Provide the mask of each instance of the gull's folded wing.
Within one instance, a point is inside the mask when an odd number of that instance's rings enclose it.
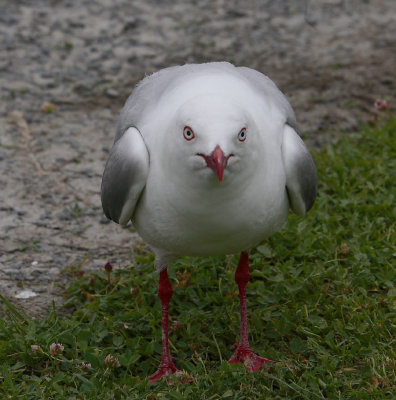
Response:
[[[127,223],[133,216],[137,202],[146,184],[149,168],[149,155],[146,146],[140,133],[136,128],[130,127],[125,132],[114,144],[112,148],[103,174],[101,192],[102,207],[106,216],[114,221],[123,225]]]
[[[303,141],[292,127],[285,125],[283,134],[282,155],[286,176],[286,186],[291,209],[298,215],[304,215],[312,206],[316,198],[317,186],[317,178],[315,165],[310,154]]]

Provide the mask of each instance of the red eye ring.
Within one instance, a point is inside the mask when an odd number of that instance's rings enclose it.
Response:
[[[195,138],[194,132],[193,131],[191,127],[187,126],[185,126],[183,130],[183,134],[184,138],[188,141],[190,141]]]
[[[238,135],[238,139],[240,142],[244,142],[245,141],[247,136],[246,132],[246,128],[242,128]]]

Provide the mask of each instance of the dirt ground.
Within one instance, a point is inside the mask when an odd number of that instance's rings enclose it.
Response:
[[[59,307],[62,303],[62,286],[68,278],[61,272],[72,265],[85,270],[100,268],[110,259],[118,268],[129,264],[139,238],[129,230],[107,221],[102,213],[99,194],[102,171],[113,140],[118,112],[137,81],[147,74],[167,66],[178,64],[224,60],[258,69],[271,77],[286,94],[295,110],[300,128],[312,146],[322,146],[339,135],[355,131],[374,116],[373,102],[378,98],[386,99],[392,112],[396,103],[396,0],[296,0],[292,1],[256,0],[241,1],[211,0],[190,1],[172,0],[34,0],[26,1],[0,0],[0,293],[15,302],[20,302],[30,314],[42,314],[53,299]],[[18,300],[23,290],[31,290],[33,297]]]

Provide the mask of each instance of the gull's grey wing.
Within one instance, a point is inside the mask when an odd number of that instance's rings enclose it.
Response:
[[[127,223],[132,217],[137,203],[142,192],[146,184],[149,168],[149,155],[146,146],[140,133],[136,128],[130,127],[125,132],[114,144],[112,148],[102,177],[101,194],[102,205],[105,215],[110,219],[123,225]]]
[[[303,141],[292,127],[286,124],[283,132],[282,155],[286,176],[286,186],[291,209],[298,215],[304,215],[313,205],[316,197],[317,187],[317,178],[315,165],[311,156]]]
[[[310,154],[303,141],[292,127],[296,126],[295,116],[291,106],[284,95],[268,77],[261,73],[252,69],[245,67],[238,67],[237,69],[242,76],[264,97],[275,105],[281,112],[286,123],[283,134],[282,155],[286,176],[286,187],[289,199],[291,209],[298,215],[304,215],[312,206],[316,198],[317,184],[316,168]]]

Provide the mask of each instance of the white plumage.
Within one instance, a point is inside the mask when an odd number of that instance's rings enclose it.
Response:
[[[315,199],[316,179],[314,164],[305,146],[294,130],[295,122],[294,114],[286,99],[269,78],[258,72],[247,68],[237,68],[227,62],[167,68],[145,78],[137,87],[126,103],[119,120],[116,139],[103,175],[102,200],[106,216],[124,225],[132,218],[138,232],[156,253],[158,268],[181,255],[209,255],[234,253],[254,246],[279,229],[286,218],[289,205],[298,214],[304,214]],[[197,153],[211,154],[218,144],[226,156],[233,153],[224,171],[223,182],[219,182],[215,175]],[[191,141],[186,141],[182,135],[184,126],[191,126],[196,137]],[[246,127],[246,141],[239,142],[236,135]]]

